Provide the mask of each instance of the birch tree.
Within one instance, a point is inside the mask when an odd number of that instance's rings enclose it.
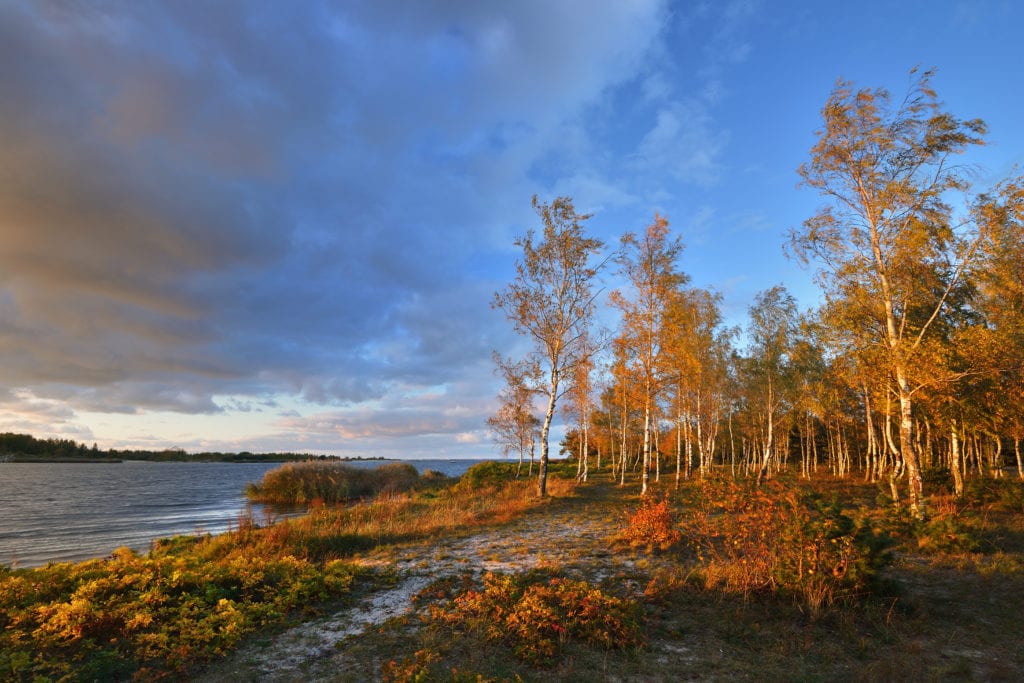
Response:
[[[496,354],[495,363],[506,384],[499,393],[500,404],[496,414],[488,418],[487,423],[493,434],[496,442],[502,449],[505,455],[514,450],[518,453],[517,479],[520,475],[524,458],[528,450],[530,455],[530,476],[533,470],[535,445],[540,429],[540,421],[534,413],[533,401],[535,393],[531,386],[535,381],[538,368],[525,361],[515,362],[511,360],[504,360]]]
[[[975,207],[975,215],[984,236],[979,282],[980,306],[995,339],[992,345],[993,385],[986,405],[998,427],[1012,439],[1019,479],[1024,480],[1024,458],[1020,444],[1024,437],[1024,177],[1000,184],[991,194],[981,197]]]
[[[930,84],[931,72],[915,73],[906,97],[894,105],[889,93],[882,89],[855,89],[850,82],[839,81],[822,110],[823,124],[808,161],[798,169],[804,185],[820,192],[829,202],[790,235],[794,254],[804,262],[816,261],[822,286],[831,299],[850,301],[859,312],[860,324],[870,329],[882,347],[899,403],[899,449],[907,469],[911,510],[919,517],[925,514],[920,464],[912,443],[913,395],[922,385],[914,364],[977,244],[956,229],[947,197],[953,191],[967,191],[969,184],[964,170],[953,163],[953,157],[973,145],[982,144],[986,129],[982,120],[961,120],[943,110]]]
[[[515,264],[516,275],[506,288],[495,293],[492,306],[503,311],[517,332],[529,338],[533,346],[530,356],[542,368],[543,384],[539,389],[547,398],[540,439],[541,449],[538,482],[539,496],[546,496],[549,455],[549,434],[557,403],[564,389],[564,381],[584,355],[583,343],[594,307],[594,284],[602,264],[591,263],[603,247],[603,241],[584,234],[583,223],[591,216],[577,213],[570,198],[558,197],[550,205],[539,201],[535,195],[532,204],[544,227],[539,235],[532,229],[514,243],[524,251]]]
[[[662,331],[662,343],[667,376],[673,389],[672,404],[676,429],[676,487],[679,485],[684,438],[686,447],[686,473],[689,477],[692,442],[696,441],[701,477],[707,474],[714,452],[722,416],[726,409],[728,386],[728,367],[733,330],[723,329],[720,308],[721,296],[704,289],[691,288],[678,291],[667,307],[667,319]]]
[[[687,278],[677,267],[676,262],[683,248],[680,238],[669,238],[669,225],[666,218],[657,215],[641,235],[626,233],[622,238],[622,251],[619,257],[620,272],[629,284],[629,290],[620,289],[613,291],[611,301],[623,314],[621,340],[639,369],[644,418],[643,435],[643,459],[641,477],[641,494],[645,496],[649,487],[653,418],[657,395],[665,381],[662,360],[662,329],[670,301]]]
[[[769,472],[772,456],[776,449],[777,423],[792,393],[793,383],[792,358],[798,322],[796,302],[783,286],[779,285],[758,294],[749,310],[750,320],[747,331],[750,342],[744,378],[751,398],[749,408],[760,433],[761,456],[757,476],[758,486]]]

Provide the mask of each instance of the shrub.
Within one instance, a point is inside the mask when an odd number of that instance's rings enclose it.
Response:
[[[924,489],[934,494],[943,493],[953,493],[954,489],[954,480],[952,472],[948,468],[942,467],[932,467],[921,472]]]
[[[382,497],[370,503],[347,506],[318,506],[306,515],[263,528],[242,519],[236,529],[222,535],[181,536],[155,542],[148,557],[123,548],[105,560],[58,564],[32,569],[16,569],[0,566],[0,680],[119,680],[133,673],[140,681],[186,675],[197,664],[221,656],[248,634],[264,627],[282,623],[288,615],[347,595],[356,580],[381,581],[381,573],[345,562],[342,558],[357,550],[400,539],[445,535],[477,525],[508,519],[540,503],[528,482],[510,482],[483,495],[444,488],[430,500],[420,496]]]
[[[511,463],[492,461],[488,461],[473,465],[460,477],[458,485],[461,490],[476,490],[488,487],[500,487],[515,479],[516,463]]]
[[[626,529],[622,532],[620,537],[631,545],[636,546],[641,545],[649,547],[656,547],[666,551],[681,540],[682,534],[677,527],[668,497],[667,496],[657,501],[652,497],[645,498],[636,512],[629,516]]]
[[[977,531],[962,519],[954,515],[942,515],[920,523],[915,530],[918,549],[926,553],[950,553],[954,554],[975,552],[981,549],[982,543],[978,536]]]
[[[5,625],[0,638],[0,677],[9,680],[57,679],[64,680],[112,680],[138,670],[142,678],[156,678],[158,672],[186,672],[195,663],[225,654],[245,635],[264,625],[279,622],[291,610],[348,593],[356,576],[366,571],[338,561],[318,565],[289,556],[255,556],[249,547],[240,546],[215,563],[201,552],[206,547],[184,548],[169,544],[158,548],[149,556],[141,556],[126,548],[119,549],[108,559],[9,572],[0,576],[0,621]]]
[[[571,640],[608,650],[634,647],[642,643],[639,621],[639,608],[636,603],[607,594],[584,581],[573,580],[539,570],[513,575],[489,573],[483,576],[484,586],[482,591],[469,590],[459,594],[448,607],[433,606],[432,613],[434,623],[457,632],[472,632],[482,635],[486,640],[508,644],[517,658],[534,665],[550,666],[557,652]]]
[[[988,505],[997,510],[1015,513],[1024,512],[1024,484],[1017,478],[1006,477],[997,479],[979,477],[968,479],[965,485],[965,491],[964,500],[976,507]]]
[[[863,521],[856,521],[844,513],[835,500],[826,500],[807,488],[770,481],[760,487],[723,480],[706,480],[698,486],[693,509],[686,519],[683,529],[701,564],[707,586],[745,594],[757,592],[780,592],[794,595],[814,612],[838,599],[862,593],[870,586],[878,570],[890,561],[889,539]]]

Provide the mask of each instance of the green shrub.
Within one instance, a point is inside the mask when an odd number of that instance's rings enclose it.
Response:
[[[549,460],[548,467],[548,473],[550,477],[575,479],[577,475],[577,471],[579,466],[577,460],[565,458],[567,459]]]
[[[956,554],[974,552],[981,549],[982,543],[977,531],[968,523],[956,515],[945,515],[919,523],[915,529],[918,549],[926,553],[951,553]]]
[[[258,554],[255,547],[239,545],[215,562],[203,552],[216,544],[213,540],[192,548],[171,544],[157,547],[150,556],[141,556],[124,547],[105,560],[55,564],[37,569],[7,571],[0,575],[0,680],[118,680],[135,671],[140,678],[158,678],[158,672],[187,672],[194,664],[220,656],[235,646],[242,637],[267,624],[280,622],[288,612],[348,593],[355,578],[366,571],[339,561],[316,563],[286,555]]]
[[[267,626],[280,625],[289,616],[347,595],[356,581],[387,581],[387,573],[342,560],[347,554],[398,539],[423,538],[444,535],[476,525],[506,521],[539,504],[526,482],[510,482],[483,495],[446,489],[430,500],[415,496],[384,496],[365,504],[315,507],[309,514],[263,527],[241,517],[237,528],[222,535],[179,536],[154,542],[150,554],[144,557],[124,547],[105,560],[55,564],[33,569],[14,569],[0,565],[0,681],[81,681],[125,679],[129,673],[138,680],[187,679],[196,666],[224,655],[243,638]],[[386,468],[390,476],[410,470],[407,466]]]
[[[488,461],[473,465],[460,477],[458,485],[461,490],[475,490],[488,487],[500,487],[515,479],[516,471],[516,463]]]
[[[940,468],[930,468],[921,472],[924,489],[931,494],[944,493],[953,493],[954,489],[954,480],[952,472],[947,468],[944,467]]]
[[[984,477],[971,477],[965,483],[964,501],[974,506],[992,506],[993,508],[1009,512],[1024,512],[1024,484],[1016,477],[995,479]]]

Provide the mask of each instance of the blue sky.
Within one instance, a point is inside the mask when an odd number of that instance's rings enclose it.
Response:
[[[740,325],[755,293],[782,281],[806,307],[817,299],[810,275],[782,254],[785,233],[812,214],[820,199],[797,186],[796,170],[812,146],[821,108],[838,77],[903,94],[915,65],[939,70],[933,84],[950,112],[989,123],[989,145],[970,154],[978,190],[989,187],[1024,161],[1024,58],[1018,44],[1024,6],[1012,1],[811,3],[799,2],[457,2],[8,2],[0,2],[0,378],[0,429],[118,447],[320,452],[397,457],[488,457],[494,454],[484,423],[496,406],[491,350],[515,354],[521,345],[490,301],[512,274],[515,237],[537,224],[529,199],[570,195],[579,210],[594,213],[588,228],[611,244],[662,213],[687,245],[680,265],[696,284],[722,292],[728,321]]]

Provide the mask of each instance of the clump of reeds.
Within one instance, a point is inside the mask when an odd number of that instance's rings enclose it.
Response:
[[[246,491],[247,497],[253,502],[278,504],[337,503],[373,497],[381,493],[397,493],[409,490],[420,482],[420,477],[415,467],[408,463],[387,463],[375,468],[364,468],[338,462],[307,461],[285,464],[266,473],[261,482],[248,484]]]

